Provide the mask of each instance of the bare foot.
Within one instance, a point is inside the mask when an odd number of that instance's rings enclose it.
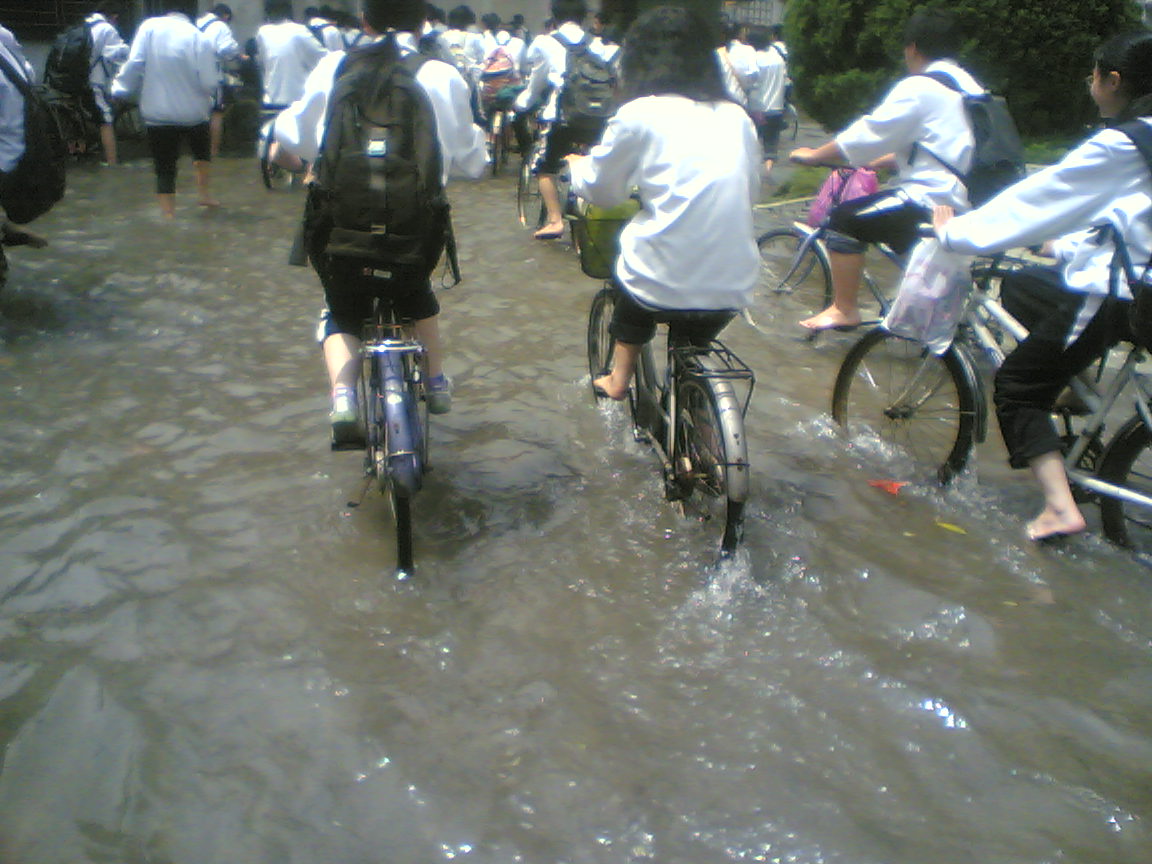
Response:
[[[855,327],[861,323],[861,317],[859,311],[844,312],[834,305],[815,315],[799,322],[802,327],[812,331],[817,331],[842,327]]]
[[[1061,512],[1047,508],[1025,526],[1025,533],[1029,540],[1038,542],[1057,537],[1080,533],[1086,529],[1086,521],[1078,509],[1074,508],[1070,511]]]
[[[561,221],[553,223],[548,223],[535,232],[534,238],[543,240],[560,238],[564,232],[564,222]]]
[[[209,198],[207,199],[202,199],[198,202],[200,207],[211,208],[218,208],[222,207],[221,202],[215,199]]]
[[[594,390],[615,401],[622,401],[627,397],[628,387],[626,384],[622,387],[616,384],[612,375],[607,375],[593,380],[593,386]]]

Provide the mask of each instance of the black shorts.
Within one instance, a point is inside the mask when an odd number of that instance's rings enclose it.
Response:
[[[762,146],[762,156],[765,160],[770,159],[775,160],[778,155],[779,138],[784,125],[784,115],[782,111],[774,111],[770,112],[758,112],[753,117],[758,136]]]
[[[203,162],[210,161],[209,123],[205,122],[194,126],[147,126],[146,130],[149,146],[153,159],[156,177],[156,191],[160,194],[171,194],[175,192],[175,185],[181,140],[187,139],[194,161]]]
[[[736,310],[682,310],[662,309],[643,305],[625,290],[619,288],[609,332],[615,339],[626,344],[641,345],[652,340],[658,323],[667,323],[669,327],[669,338],[674,342],[705,346],[716,337],[736,314]]]
[[[885,243],[899,255],[905,254],[919,239],[918,229],[921,224],[931,221],[931,212],[926,208],[911,201],[899,188],[882,191],[837,205],[830,212],[826,241],[830,251],[842,253],[862,253],[867,243]]]
[[[398,319],[417,321],[433,317],[441,311],[428,274],[397,271],[389,279],[375,275],[361,261],[324,255],[313,257],[313,263],[324,288],[329,314],[324,337],[339,333],[360,337],[366,320],[371,319],[373,300],[378,296],[389,301]]]
[[[602,126],[597,128],[585,129],[553,124],[545,134],[545,146],[543,158],[537,167],[538,174],[555,175],[560,173],[564,158],[574,152],[581,146],[592,146],[599,142],[604,130]]]

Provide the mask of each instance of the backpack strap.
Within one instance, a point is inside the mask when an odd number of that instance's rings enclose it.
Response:
[[[1125,242],[1122,236],[1112,223],[1108,224],[1116,250],[1111,267],[1110,293],[1115,294],[1117,290],[1117,277],[1119,272],[1123,272],[1130,285],[1135,284],[1138,280]],[[1132,120],[1116,126],[1115,130],[1125,135],[1134,145],[1144,160],[1151,174],[1152,172],[1152,128],[1140,120]],[[1152,266],[1152,258],[1145,266],[1145,274]]]
[[[32,86],[30,82],[22,76],[3,54],[0,54],[0,71],[13,85],[21,94],[23,98],[27,99],[32,92]]]
[[[206,19],[202,24],[198,24],[197,27],[202,33],[206,33],[208,27],[220,19],[215,16],[214,13],[208,13]]]
[[[971,96],[958,83],[952,75],[942,70],[934,70],[930,72],[920,73],[912,77],[923,77],[928,78],[955,92],[960,94],[963,99]],[[955,176],[963,182],[966,176],[954,166],[918,141],[913,144],[908,157],[908,164],[911,165],[916,155],[918,150],[922,150],[934,159]]]

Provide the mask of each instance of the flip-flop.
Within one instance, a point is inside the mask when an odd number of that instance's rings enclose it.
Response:
[[[551,240],[560,239],[563,235],[563,230],[558,232],[540,233],[536,233],[533,235],[536,240]]]

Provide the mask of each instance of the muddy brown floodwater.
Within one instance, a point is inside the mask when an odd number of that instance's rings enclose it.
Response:
[[[511,177],[452,187],[466,282],[442,297],[457,404],[432,426],[435,469],[415,506],[418,579],[395,584],[387,503],[374,491],[353,509],[362,487],[360,455],[328,451],[324,378],[313,333],[321,299],[313,274],[284,263],[302,196],[262,189],[251,158],[217,164],[221,212],[197,212],[184,163],[177,220],[157,219],[147,163],[75,170],[66,202],[37,224],[53,244],[43,252],[16,248],[0,309],[0,863],[5,864],[370,864],[562,864],[774,862],[797,864],[1144,864],[1152,859],[1152,585],[1148,566],[1092,534],[1051,550],[1027,545],[1018,527],[1036,505],[1030,485],[1004,469],[996,441],[981,449],[977,467],[947,492],[915,483],[890,496],[867,481],[890,476],[899,456],[868,440],[844,440],[827,415],[832,375],[853,334],[805,343],[783,319],[763,334],[735,321],[727,341],[760,375],[748,419],[753,477],[746,546],[734,563],[714,569],[715,529],[684,519],[664,501],[652,454],[631,440],[623,414],[590,399],[584,352],[585,312],[595,288],[564,243],[535,243],[515,220]]]

